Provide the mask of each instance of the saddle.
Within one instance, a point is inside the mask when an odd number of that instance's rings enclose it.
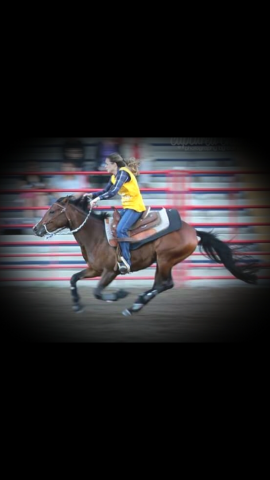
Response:
[[[156,212],[152,212],[149,205],[144,212],[139,220],[132,226],[128,232],[128,237],[118,239],[116,234],[117,226],[121,218],[119,211],[116,209],[114,209],[113,217],[109,217],[105,219],[105,229],[108,241],[111,246],[116,247],[119,241],[124,242],[136,243],[149,237],[153,235],[162,230],[166,229],[169,225],[169,221],[167,213],[164,208],[160,211]]]

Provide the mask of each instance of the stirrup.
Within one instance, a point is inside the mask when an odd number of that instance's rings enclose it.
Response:
[[[130,273],[130,267],[129,265],[123,257],[120,257],[121,261],[120,262],[116,262],[118,263],[118,267],[121,274],[126,274]]]

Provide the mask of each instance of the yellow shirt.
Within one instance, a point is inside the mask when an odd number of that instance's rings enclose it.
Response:
[[[130,181],[125,183],[118,191],[122,198],[122,205],[124,209],[132,209],[138,212],[142,212],[146,210],[141,193],[140,192],[138,184],[135,175],[126,167],[122,167],[118,170],[124,170],[130,175],[131,179]],[[116,183],[116,178],[113,174],[110,181],[114,184]]]

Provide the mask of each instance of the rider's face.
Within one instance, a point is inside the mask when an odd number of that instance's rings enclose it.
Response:
[[[108,171],[108,173],[116,175],[117,171],[117,164],[115,163],[111,163],[111,161],[107,158],[105,162],[105,166],[107,171]]]

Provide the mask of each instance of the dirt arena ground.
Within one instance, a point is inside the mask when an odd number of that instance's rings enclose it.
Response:
[[[243,342],[266,341],[266,332],[269,288],[248,286],[233,288],[176,288],[161,294],[136,315],[125,317],[121,312],[126,308],[131,306],[141,291],[140,289],[130,289],[129,296],[114,303],[105,303],[94,298],[92,288],[82,287],[78,289],[84,309],[82,313],[77,314],[73,312],[69,288],[45,287],[0,287],[1,304],[5,311],[1,315],[2,331],[2,341],[17,342],[49,342],[66,343],[83,342],[146,343]]]

